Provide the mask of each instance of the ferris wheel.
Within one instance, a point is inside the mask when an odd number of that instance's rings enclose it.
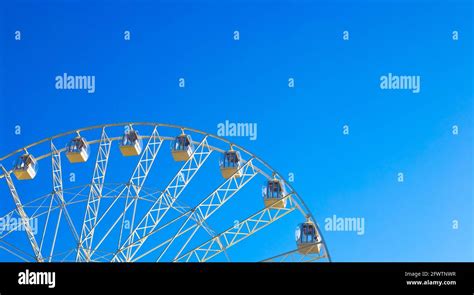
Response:
[[[298,262],[331,261],[327,246],[315,218],[293,187],[276,171],[254,154],[224,138],[198,130],[176,125],[138,122],[100,125],[74,130],[41,140],[0,158],[0,190],[2,194],[0,241],[0,261],[66,262],[192,262],[225,261]]]

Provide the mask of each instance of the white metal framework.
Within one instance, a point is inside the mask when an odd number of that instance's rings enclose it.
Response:
[[[90,257],[93,237],[100,203],[100,198],[102,193],[108,161],[110,153],[111,142],[107,135],[105,128],[103,128],[100,143],[99,141],[97,157],[95,165],[85,214],[82,227],[81,236],[76,258],[77,261],[90,261]]]
[[[302,199],[284,178],[261,159],[243,148],[223,138],[194,129],[176,125],[152,123],[122,123],[96,126],[75,130],[50,137],[29,145],[0,158],[0,185],[6,185],[13,199],[11,212],[0,212],[3,224],[9,225],[0,234],[0,261],[67,261],[86,262],[97,261],[126,262],[149,261],[198,262],[230,260],[230,251],[244,251],[249,257],[238,261],[294,262],[331,261],[328,249],[315,219]],[[281,243],[288,250],[265,257],[258,258],[253,256],[251,242],[240,243],[254,236],[265,238],[266,227],[284,227],[283,220],[290,224],[290,218],[303,222],[309,220],[317,226],[318,243],[307,245],[308,251],[297,249],[295,243],[281,235]],[[51,161],[50,175],[53,183],[50,190],[45,183],[47,167],[40,166],[33,180],[14,181],[11,176],[15,170],[6,168],[8,163],[24,154],[27,150],[40,164],[50,157]],[[90,166],[86,163],[75,163],[62,166],[61,159],[67,148],[56,148],[78,133],[85,134],[92,154],[96,152],[95,161],[89,158]],[[180,162],[174,162],[169,153],[162,152],[165,142],[173,142],[176,136],[184,133],[192,136],[192,153]],[[126,128],[140,131],[139,139],[144,141],[144,148],[138,152],[136,157],[123,157],[114,143],[120,141]],[[261,182],[277,178],[282,184],[285,194],[274,204],[264,203],[255,186],[258,178]],[[213,157],[218,157],[230,149],[238,151],[242,158],[235,172],[224,179],[219,172],[218,161]],[[63,184],[72,182],[72,176],[80,177],[84,184],[64,188]],[[46,194],[40,197],[32,198],[39,191]],[[299,212],[296,217],[292,212]]]
[[[2,165],[3,174],[7,181],[10,192],[14,200],[15,206],[16,204],[16,209],[26,230],[26,232],[32,248],[34,252],[36,261],[43,262],[44,260],[32,229],[31,227],[31,223],[30,219],[26,213],[17,191],[9,172],[8,173]]]

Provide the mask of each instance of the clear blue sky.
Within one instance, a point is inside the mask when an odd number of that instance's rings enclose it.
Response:
[[[359,236],[352,232],[323,232],[335,261],[474,261],[473,198],[473,92],[472,1],[231,1],[225,4],[220,1],[142,1],[132,4],[122,1],[63,1],[22,2],[4,1],[0,5],[0,109],[1,155],[48,136],[85,126],[126,121],[149,121],[178,124],[216,133],[218,124],[227,120],[234,122],[254,122],[258,124],[258,138],[254,141],[244,138],[229,138],[259,155],[284,175],[295,173],[294,186],[312,210],[321,225],[330,216],[365,218],[365,235]],[[391,91],[379,89],[379,77],[389,73],[421,76],[421,91],[416,95],[407,90]],[[60,91],[55,89],[55,76],[65,74],[96,76],[96,91],[92,95],[82,91]],[[123,30],[131,30],[131,41],[123,41]],[[18,124],[22,126],[23,134],[15,137],[14,128]],[[186,78],[186,88],[178,88],[179,77]],[[295,78],[295,88],[287,88],[288,77]],[[343,124],[350,125],[350,135],[342,135]],[[22,32],[22,41],[13,40],[16,29]],[[452,136],[452,125],[459,125],[459,135]],[[404,172],[405,182],[397,182],[398,172]],[[342,35],[343,30],[349,31],[350,39],[344,42]],[[233,41],[234,30],[240,31],[240,41]],[[459,229],[453,231],[452,220],[459,220]],[[459,31],[459,40],[452,41],[453,30]],[[13,205],[2,202],[2,213]],[[11,199],[3,185],[2,198]],[[293,242],[289,242],[282,248],[289,249]]]

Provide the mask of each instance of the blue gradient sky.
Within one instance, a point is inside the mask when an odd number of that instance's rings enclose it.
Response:
[[[473,196],[473,94],[472,1],[230,1],[188,1],[118,2],[46,1],[42,3],[3,1],[0,5],[0,109],[1,155],[48,136],[84,126],[127,121],[150,121],[178,124],[217,133],[217,124],[225,121],[258,123],[258,137],[255,142],[245,138],[229,138],[259,155],[284,175],[295,173],[294,187],[306,201],[321,225],[330,216],[365,218],[365,235],[359,236],[352,232],[323,232],[335,261],[474,261]],[[66,72],[75,75],[96,75],[96,93],[88,94],[84,91],[59,91],[54,88],[55,76]],[[389,73],[421,76],[421,93],[414,94],[407,90],[391,91],[379,89],[379,76]],[[22,125],[23,136],[13,135],[16,124]],[[131,41],[123,41],[123,30],[131,30]],[[295,77],[295,89],[287,88],[288,77]],[[350,125],[350,136],[342,136],[343,124]],[[460,134],[453,137],[450,127],[459,124]],[[397,172],[405,173],[405,183],[397,183]],[[178,88],[179,77],[186,78],[186,89]],[[21,42],[14,40],[15,30],[22,30]],[[459,41],[452,41],[452,30],[459,30]],[[350,41],[341,39],[344,29],[350,32]],[[240,31],[241,40],[233,41],[234,30]],[[453,219],[459,220],[459,230],[452,230]],[[10,198],[5,189],[2,198]]]

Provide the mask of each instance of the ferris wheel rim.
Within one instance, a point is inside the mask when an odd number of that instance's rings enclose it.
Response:
[[[302,206],[301,211],[305,212],[305,217],[311,219],[314,223],[321,238],[321,243],[325,250],[328,261],[331,262],[331,257],[325,239],[316,219],[302,197],[298,193],[292,185],[278,171],[271,166],[263,159],[247,149],[221,136],[206,132],[202,130],[181,125],[173,124],[144,121],[142,122],[132,122],[110,123],[96,125],[75,129],[57,134],[40,140],[13,151],[0,158],[0,162],[12,157],[15,155],[25,151],[41,144],[53,141],[54,139],[63,138],[69,135],[93,130],[124,126],[148,126],[158,128],[165,128],[178,129],[182,131],[187,131],[200,134],[207,137],[213,138],[219,141],[226,143],[233,148],[235,147],[263,165],[287,185],[291,189],[292,193],[297,199]],[[221,153],[222,153],[222,150],[211,145],[208,146]],[[47,157],[51,156],[51,153],[47,153],[41,156]],[[0,172],[0,179],[4,178],[5,174]],[[97,142],[89,141],[87,142],[95,144],[99,142],[97,139]],[[169,138],[163,137],[164,140],[172,140]],[[111,138],[112,142],[118,138]],[[6,171],[9,173],[12,171],[8,170]],[[148,136],[142,136],[146,138]]]

